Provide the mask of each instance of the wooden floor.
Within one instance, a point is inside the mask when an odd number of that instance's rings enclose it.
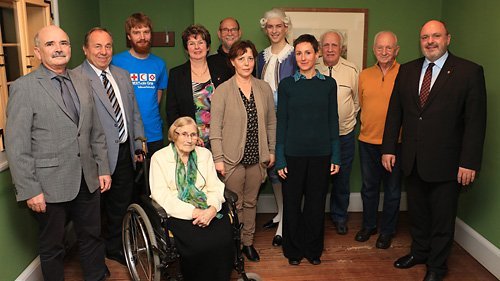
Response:
[[[392,264],[398,258],[408,253],[411,240],[408,231],[408,222],[407,215],[403,212],[400,217],[398,233],[389,249],[385,250],[378,249],[374,246],[377,235],[372,236],[368,242],[361,243],[354,240],[355,233],[360,229],[361,221],[361,213],[350,213],[349,234],[342,236],[337,234],[330,221],[326,219],[325,248],[320,266],[313,266],[305,260],[298,266],[290,266],[282,254],[281,247],[272,247],[271,242],[276,230],[265,230],[260,226],[273,216],[269,214],[257,214],[257,227],[254,244],[260,255],[260,262],[245,262],[245,271],[259,274],[262,280],[269,281],[277,280],[298,281],[333,281],[337,280],[356,281],[376,281],[380,280],[401,281],[423,280],[426,270],[424,265],[418,265],[413,268],[404,270],[394,268]],[[488,281],[498,280],[492,275],[463,249],[455,243],[448,263],[449,273],[444,280],[463,281],[475,280]],[[65,273],[65,280],[70,281],[83,280],[76,252],[73,250],[67,257]],[[105,260],[112,274],[108,280],[120,281],[131,280],[127,268],[114,261]],[[233,281],[238,279],[236,273],[233,273]]]

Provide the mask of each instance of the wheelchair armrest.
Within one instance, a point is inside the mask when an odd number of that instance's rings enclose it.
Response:
[[[150,200],[152,201],[150,201],[152,205],[156,211],[159,216],[164,219],[168,218],[168,216],[166,212],[155,200],[151,199]]]
[[[237,202],[238,198],[237,194],[226,188],[225,188],[224,192],[224,196],[227,202],[232,205],[233,204],[235,204]]]

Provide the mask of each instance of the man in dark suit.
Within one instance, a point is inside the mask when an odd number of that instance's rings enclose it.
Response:
[[[17,201],[26,201],[28,207],[33,210],[39,223],[39,251],[44,280],[64,280],[63,262],[65,251],[64,242],[65,224],[68,219],[73,221],[78,240],[78,247],[85,280],[104,280],[109,273],[106,267],[104,257],[104,244],[100,236],[100,193],[109,190],[111,182],[104,132],[95,109],[91,86],[86,78],[66,68],[71,55],[70,41],[66,33],[57,26],[49,26],[41,29],[35,36],[35,54],[42,64],[37,70],[16,80],[10,87],[9,101],[7,111],[6,142],[9,164],[16,190]]]
[[[411,225],[412,246],[409,254],[397,260],[393,265],[397,268],[409,268],[417,264],[426,264],[427,272],[424,280],[442,280],[447,271],[446,262],[451,250],[453,239],[459,192],[474,181],[481,164],[486,122],[486,92],[482,66],[455,56],[447,51],[451,37],[444,23],[436,20],[431,20],[423,25],[420,34],[420,45],[424,57],[401,65],[392,94],[387,116],[382,147],[382,164],[390,172],[396,161],[401,161],[401,166],[404,173],[408,200],[408,209]],[[395,155],[400,129],[402,129],[402,159],[396,159]]]
[[[140,137],[144,138],[144,130],[133,87],[127,71],[115,66],[110,66],[113,50],[113,40],[111,34],[105,29],[97,27],[87,32],[85,36],[83,50],[87,59],[79,66],[75,70],[89,79],[93,89],[95,106],[105,132],[108,151],[108,156],[113,183],[110,191],[103,195],[104,206],[107,220],[106,247],[106,256],[121,263],[127,265],[122,250],[121,233],[123,218],[131,201],[134,187],[134,168],[136,159],[142,162],[142,155],[135,156],[135,150],[141,149],[141,142],[135,138]]]

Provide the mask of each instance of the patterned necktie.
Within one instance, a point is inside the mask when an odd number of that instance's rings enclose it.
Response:
[[[103,84],[111,104],[114,110],[115,115],[117,123],[118,123],[119,135],[119,139],[121,143],[125,143],[126,139],[124,139],[125,135],[124,121],[121,109],[112,86],[106,75],[106,71],[102,71],[101,76]]]
[[[424,107],[425,103],[427,102],[430,91],[431,82],[432,76],[432,69],[435,64],[433,63],[429,63],[429,64],[424,75],[424,76],[421,87],[420,94],[420,103],[421,107]]]
[[[78,124],[79,120],[79,115],[69,89],[67,85],[63,76],[57,75],[59,76],[53,77],[59,82],[60,86],[61,96],[72,121],[76,124]]]
[[[332,68],[334,67],[330,66],[328,67],[329,69],[329,76],[332,77]]]

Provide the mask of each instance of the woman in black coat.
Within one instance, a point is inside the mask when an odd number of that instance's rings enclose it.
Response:
[[[215,65],[207,62],[207,57],[211,42],[210,34],[206,28],[200,25],[191,25],[185,29],[182,35],[183,45],[189,57],[187,62],[170,70],[167,92],[166,108],[167,118],[167,125],[169,126],[178,118],[184,116],[192,117],[196,121],[200,136],[198,144],[209,148],[210,111],[211,97],[214,93],[215,88],[223,82],[223,75],[224,71]]]

